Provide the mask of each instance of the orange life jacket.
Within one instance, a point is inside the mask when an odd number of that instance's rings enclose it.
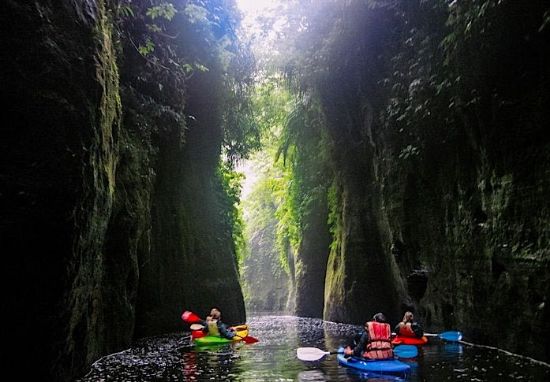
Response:
[[[405,323],[401,322],[399,325],[399,332],[397,333],[399,336],[408,337],[415,337],[416,339],[416,335],[412,329],[412,327],[410,323]]]
[[[391,335],[391,329],[389,324],[385,323],[381,323],[373,321],[369,321],[367,325],[369,337],[369,342],[366,347],[366,351],[364,352],[363,357],[373,359],[382,359],[393,358],[393,352],[390,339]]]

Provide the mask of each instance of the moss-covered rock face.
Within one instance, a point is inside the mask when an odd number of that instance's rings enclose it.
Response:
[[[395,261],[388,253],[389,246],[386,229],[387,224],[381,208],[380,186],[376,170],[375,146],[369,139],[358,140],[357,137],[372,136],[372,109],[365,108],[365,114],[355,109],[356,105],[344,94],[351,93],[351,89],[345,89],[346,85],[350,85],[350,78],[341,78],[337,81],[344,89],[332,88],[330,93],[326,91],[323,97],[325,111],[331,136],[334,141],[335,181],[332,204],[332,213],[335,217],[333,243],[328,263],[325,287],[325,300],[324,317],[328,320],[360,323],[364,322],[378,312],[384,312],[388,319],[394,321],[399,317],[401,306],[407,305],[408,301]]]
[[[333,236],[325,286],[325,319],[360,322],[381,310],[395,322],[406,309],[414,310],[431,330],[460,329],[473,341],[485,341],[548,361],[550,355],[548,345],[542,339],[548,337],[549,257],[549,165],[550,145],[547,132],[550,100],[547,43],[549,28],[547,11],[541,3],[485,1],[474,4],[402,1],[371,4],[362,1],[328,2],[314,10],[300,46],[312,46],[298,62],[308,67],[302,70],[299,92],[306,90],[320,98],[330,140],[330,162],[335,170],[329,212]],[[520,14],[523,23],[512,21]]]
[[[244,301],[238,280],[234,251],[230,227],[224,226],[222,207],[224,195],[221,183],[216,171],[219,158],[222,132],[220,126],[221,111],[220,107],[221,79],[212,67],[208,73],[197,74],[189,85],[189,99],[185,111],[193,116],[186,128],[185,143],[181,140],[181,132],[178,128],[160,137],[155,172],[154,190],[151,202],[151,250],[140,255],[140,276],[137,309],[136,336],[142,336],[180,329],[182,324],[180,317],[183,310],[190,309],[204,317],[212,306],[218,306],[222,312],[224,321],[231,323],[241,323],[245,321]]]
[[[112,16],[118,14],[109,1],[29,2],[5,1],[0,12],[5,52],[0,71],[3,100],[0,182],[2,252],[6,259],[3,281],[7,295],[3,306],[9,320],[4,326],[7,336],[5,361],[43,379],[72,380],[100,356],[125,348],[137,336],[179,330],[182,310],[188,307],[202,313],[213,304],[221,308],[227,321],[240,323],[245,319],[243,300],[238,281],[230,227],[224,226],[226,195],[216,170],[220,158],[223,78],[215,47],[204,44],[195,53],[188,43],[179,42],[195,56],[203,54],[201,62],[212,64],[207,73],[197,74],[187,88],[170,72],[155,72],[127,36],[137,32]],[[186,124],[184,115],[193,116],[194,124]],[[131,27],[141,19],[126,17]]]
[[[134,238],[148,245],[138,251],[139,276],[137,296],[135,336],[142,336],[177,330],[182,327],[181,314],[184,309],[192,310],[203,316],[214,305],[221,309],[224,320],[230,323],[240,323],[245,321],[244,304],[236,267],[232,229],[227,220],[227,197],[218,172],[224,128],[224,110],[222,106],[226,96],[228,79],[216,38],[225,39],[222,29],[215,34],[209,29],[214,23],[199,24],[181,9],[166,28],[175,28],[171,35],[176,36],[167,43],[164,36],[159,37],[155,52],[162,65],[153,65],[138,52],[130,39],[124,40],[123,90],[123,108],[126,116],[125,125],[141,142],[138,146],[149,153],[146,163],[140,157],[138,165],[143,179],[149,179],[147,197],[149,221],[143,226],[146,239]],[[132,19],[125,24],[126,33],[150,33],[143,21]],[[185,74],[174,60],[190,63],[201,63],[208,70]],[[215,17],[223,17],[223,12],[229,11],[220,6]],[[140,180],[129,179],[129,186]],[[124,214],[132,216],[132,211],[127,209]],[[132,187],[123,185],[124,190]],[[229,22],[223,26],[231,27]]]
[[[523,3],[501,5],[486,1],[487,14],[476,8],[451,8],[449,36],[458,39],[444,41],[449,71],[431,70],[427,73],[445,78],[434,83],[443,87],[434,89],[420,72],[411,71],[406,79],[408,96],[404,99],[397,97],[405,108],[416,108],[417,113],[405,114],[411,123],[395,124],[417,139],[408,149],[403,143],[403,135],[387,129],[378,136],[377,143],[380,149],[379,172],[383,187],[383,198],[395,255],[412,296],[426,324],[437,329],[459,328],[473,340],[490,343],[547,360],[550,356],[548,345],[541,341],[549,333],[545,323],[549,312],[546,301],[549,295],[549,206],[548,202],[550,145],[545,133],[548,117],[549,89],[548,60],[542,42],[546,37],[538,21],[544,10],[540,5]],[[433,41],[425,45],[426,52],[434,58],[441,54],[434,45],[438,38],[431,27],[420,22],[416,24],[418,41]],[[473,36],[460,40],[470,17],[476,17]],[[511,23],[509,14],[521,15],[527,22],[521,25]],[[427,100],[431,105],[426,110],[417,105]],[[416,64],[425,69],[422,54]],[[495,41],[493,36],[506,36],[504,40]],[[456,85],[447,86],[445,79],[454,81]],[[442,15],[434,12],[434,21]]]
[[[474,149],[465,141],[448,145],[437,153],[429,154],[424,158],[413,160],[414,166],[399,164],[399,160],[385,162],[390,164],[385,170],[386,195],[392,236],[400,248],[396,254],[404,276],[409,280],[409,291],[426,323],[438,329],[459,328],[470,338],[494,344],[542,359],[549,359],[548,346],[537,339],[549,335],[544,323],[548,316],[548,250],[548,204],[546,195],[548,188],[548,144],[541,132],[529,147],[509,147],[508,155],[495,162],[488,159],[488,151],[504,149],[487,142],[477,143]],[[500,126],[510,134],[517,128],[521,128],[525,113],[531,113],[529,105],[525,105],[518,112],[516,120],[501,121]],[[415,280],[424,284],[416,294]],[[518,331],[510,330],[510,327],[522,328]]]
[[[295,310],[296,315],[304,317],[323,317],[325,282],[331,238],[327,223],[328,210],[327,205],[326,194],[319,195],[317,200],[314,199],[309,205],[303,218],[302,238],[298,250],[298,254],[295,259]]]
[[[10,323],[5,326],[10,338],[8,353],[15,357],[14,364],[28,363],[24,369],[61,380],[68,378],[106,350],[103,336],[102,289],[104,266],[102,249],[113,200],[120,121],[120,102],[118,94],[118,76],[112,40],[112,27],[103,1],[76,3],[67,1],[61,3],[8,1],[2,4],[2,21],[6,53],[2,55],[2,89],[4,104],[2,136],[2,243],[7,263],[4,268],[6,289],[11,291],[6,301],[6,310],[10,312]]]
[[[388,188],[394,191],[385,195],[392,207],[389,211],[390,231],[400,249],[396,254],[404,276],[408,280],[409,292],[426,324],[438,330],[456,328],[463,330],[470,339],[489,343],[543,359],[548,359],[548,346],[539,339],[549,335],[544,323],[548,316],[547,304],[549,272],[548,263],[548,205],[544,191],[549,189],[546,164],[548,159],[544,146],[531,146],[533,161],[520,173],[497,174],[494,165],[487,164],[485,155],[470,151],[468,155],[479,163],[477,167],[469,170],[453,159],[437,162],[439,166],[432,166],[434,158],[416,162],[415,171],[398,174],[397,169],[401,167],[395,163],[384,178]],[[523,155],[516,151],[511,151],[510,156]],[[416,288],[415,281],[424,285],[421,289]],[[515,332],[511,327],[522,329]]]

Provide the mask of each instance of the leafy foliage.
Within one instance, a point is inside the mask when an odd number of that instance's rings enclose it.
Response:
[[[154,6],[147,9],[146,14],[149,17],[153,20],[157,18],[161,17],[169,21],[173,18],[177,11],[172,3],[163,2],[158,5]]]
[[[337,167],[350,151],[367,142],[374,145],[377,139],[384,139],[384,147],[392,151],[397,162],[416,163],[437,156],[451,155],[467,140],[488,140],[502,143],[493,145],[503,152],[515,146],[508,136],[521,140],[528,139],[519,132],[501,135],[499,129],[510,129],[507,119],[497,123],[500,113],[513,113],[520,101],[512,90],[536,85],[544,77],[536,77],[548,28],[548,9],[540,3],[496,0],[444,1],[376,0],[328,1],[320,2],[286,1],[273,11],[262,15],[263,28],[256,39],[269,41],[270,56],[261,60],[266,71],[276,69],[285,76],[297,100],[280,135],[277,155],[288,168],[288,187],[279,209],[281,248],[287,239],[295,246],[299,241],[309,204],[326,191],[331,177],[331,166]],[[339,200],[335,184],[328,195],[331,211],[330,223],[336,231],[338,223]],[[331,116],[331,124],[324,121],[322,115]],[[321,181],[319,173],[325,174],[330,179]],[[523,62],[520,57],[532,57]],[[324,142],[317,147],[314,142]]]
[[[224,84],[222,98],[224,114],[223,118],[224,144],[227,158],[232,162],[246,156],[253,149],[259,146],[259,133],[250,115],[251,111],[249,103],[251,78],[254,63],[247,47],[240,41],[235,32],[236,25],[239,21],[233,2],[222,1],[182,0],[169,2],[161,0],[123,0],[118,7],[119,28],[125,54],[124,82],[139,90],[142,95],[148,97],[178,116],[171,128],[180,128],[188,117],[184,111],[186,100],[186,90],[191,77],[213,70],[212,76],[219,76],[220,81]]]
[[[266,199],[266,192],[269,192],[271,202],[275,209],[265,209],[266,213],[274,214],[277,221],[276,234],[276,244],[280,263],[286,271],[290,271],[289,259],[299,250],[302,236],[308,221],[308,216],[315,203],[324,199],[330,173],[326,167],[327,143],[321,130],[323,122],[317,105],[306,98],[291,97],[289,91],[281,86],[282,77],[274,75],[257,87],[256,104],[261,112],[260,121],[271,129],[265,133],[269,138],[264,147],[272,163],[268,165],[268,171],[264,171],[257,187],[263,190],[262,198]],[[257,197],[253,194],[251,198]]]
[[[291,265],[289,261],[299,250],[304,231],[307,227],[309,214],[315,204],[326,197],[327,182],[330,178],[330,172],[327,167],[328,145],[323,129],[324,124],[323,115],[317,100],[309,94],[300,94],[300,90],[291,86],[293,79],[289,67],[289,59],[301,54],[296,46],[288,43],[298,41],[294,37],[305,33],[307,20],[303,16],[307,6],[304,2],[288,1],[280,4],[274,9],[263,14],[260,19],[262,27],[253,38],[255,51],[261,54],[258,83],[254,93],[254,117],[260,129],[265,151],[270,159],[269,171],[264,171],[257,187],[265,191],[261,195],[265,200],[267,192],[275,209],[274,214],[277,222],[276,233],[276,244],[280,263],[286,271],[290,272]],[[252,200],[260,195],[251,194]],[[264,213],[274,213],[267,208]],[[264,49],[269,46],[270,52]]]
[[[247,222],[251,230],[261,230],[276,219],[276,236],[275,243],[279,257],[279,263],[286,272],[290,272],[289,261],[291,247],[295,247],[298,237],[296,228],[290,217],[286,202],[288,191],[293,177],[286,168],[274,160],[276,154],[279,137],[283,130],[286,119],[292,103],[291,95],[285,87],[280,76],[275,74],[260,81],[255,88],[252,100],[254,109],[254,122],[258,124],[262,133],[262,150],[254,156],[254,163],[263,162],[263,166],[259,168],[259,178],[247,203],[252,212]],[[247,236],[252,237],[252,232]]]
[[[175,147],[182,149],[186,146],[196,145],[196,139],[187,141],[188,129],[203,129],[197,133],[205,135],[206,128],[213,135],[204,138],[212,156],[204,156],[205,162],[196,165],[204,171],[203,176],[209,176],[216,201],[212,207],[219,216],[219,236],[234,241],[236,261],[242,261],[246,250],[243,235],[242,211],[239,206],[241,175],[234,170],[235,163],[259,145],[259,135],[250,106],[250,86],[254,63],[246,45],[241,42],[235,31],[240,20],[234,1],[218,0],[122,0],[117,9],[118,30],[124,57],[121,63],[125,121],[129,127],[137,132],[141,141],[151,147],[157,147],[159,142],[175,142]],[[204,106],[194,100],[203,96],[210,99],[214,110],[203,110]],[[214,116],[209,122],[199,121],[198,113]],[[224,160],[212,157],[222,152]],[[187,147],[186,150],[197,150],[197,147]]]
[[[226,223],[222,225],[230,228],[230,234],[233,240],[235,247],[235,256],[237,264],[241,264],[246,255],[246,243],[244,235],[244,226],[243,211],[240,202],[241,186],[244,176],[242,173],[235,171],[226,163],[221,162],[218,168],[218,176],[221,182],[225,197],[221,199],[227,204],[221,208],[221,218]]]

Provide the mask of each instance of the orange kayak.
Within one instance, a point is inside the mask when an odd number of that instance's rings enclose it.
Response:
[[[410,337],[400,336],[396,336],[392,341],[393,346],[394,345],[400,345],[404,344],[409,345],[422,345],[427,344],[428,340],[426,336],[420,337],[422,338]]]

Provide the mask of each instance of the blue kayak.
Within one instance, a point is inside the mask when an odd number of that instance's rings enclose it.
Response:
[[[385,373],[405,373],[410,370],[410,366],[400,361],[394,359],[384,360],[367,360],[363,358],[353,357],[346,358],[343,353],[343,348],[340,348],[337,355],[338,363],[343,366],[352,368],[366,372],[373,372],[382,374]]]

